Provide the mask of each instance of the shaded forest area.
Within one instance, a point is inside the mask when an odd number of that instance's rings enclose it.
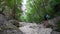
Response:
[[[53,20],[53,24],[54,23],[56,22],[59,30],[60,30],[60,0],[0,0],[0,14],[1,14],[7,17],[8,21],[9,20],[13,19],[21,22],[25,22],[36,23],[40,23],[48,21],[50,21],[51,24]],[[44,24],[46,24],[45,22]],[[55,26],[54,24],[53,26]]]
[[[22,0],[0,0],[0,14],[6,15],[6,17],[8,17],[10,19],[16,19],[20,21],[31,22],[35,22],[39,23],[44,20],[44,15],[48,14],[47,15],[49,16],[48,19],[55,18],[53,17],[60,16],[60,9],[59,11],[60,7],[60,3],[59,0],[47,0],[49,1],[45,0],[37,0],[39,1],[35,0],[24,0],[26,1]],[[24,3],[25,2],[27,3]]]

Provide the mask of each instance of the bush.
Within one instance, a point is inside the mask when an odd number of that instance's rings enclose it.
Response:
[[[26,0],[26,2],[27,2],[25,7],[27,7],[24,13],[26,13],[21,17],[23,17],[22,20],[28,22],[35,22],[40,23],[43,19],[44,21],[44,15],[47,14],[50,16],[51,15],[53,14],[53,6],[54,6],[56,2],[53,0],[43,0],[45,1],[41,0],[37,0],[39,1],[35,0],[31,1],[32,0]],[[52,17],[53,16],[51,16],[51,17]]]

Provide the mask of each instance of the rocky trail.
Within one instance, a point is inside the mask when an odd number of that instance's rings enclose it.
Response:
[[[48,27],[45,26],[48,26],[50,23],[50,25],[55,26],[56,21],[59,20],[60,20],[59,18],[60,18],[60,17],[55,18],[51,20],[47,21],[43,21],[46,22],[41,24],[32,23],[20,22],[19,22],[15,20],[8,20],[4,15],[0,14],[0,34],[59,34],[60,32],[55,31],[50,27],[52,26]],[[52,20],[53,20],[53,21],[52,22]],[[15,22],[14,23],[14,21],[15,21]],[[47,25],[47,23],[48,23],[48,24]],[[44,26],[44,24],[45,24],[45,25]],[[18,28],[18,26],[19,26],[19,27]],[[54,27],[53,26],[53,28],[54,28]]]
[[[56,17],[47,21],[43,21],[43,23],[42,24],[30,23],[23,22],[19,22],[21,26],[22,25],[23,26],[19,28],[20,30],[26,34],[29,34],[27,33],[32,34],[60,34],[60,32],[54,30],[57,29],[56,26],[57,21],[60,20],[60,17]]]

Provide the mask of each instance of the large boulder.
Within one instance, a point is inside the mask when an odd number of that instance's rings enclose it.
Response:
[[[56,31],[60,31],[60,16],[56,16],[58,17],[54,17],[53,19],[48,20],[49,25],[52,25],[49,27],[53,27],[51,28]],[[59,23],[58,24],[58,22],[59,22]]]
[[[56,17],[52,19],[48,20],[48,23],[53,26],[56,26],[56,23],[60,20],[60,16]]]
[[[51,28],[44,28],[43,24],[29,23],[21,22],[19,23],[23,26],[19,28],[23,33],[28,34],[51,34],[52,30]]]
[[[22,34],[24,33],[20,30],[14,25],[8,21],[4,15],[0,14],[0,34]]]

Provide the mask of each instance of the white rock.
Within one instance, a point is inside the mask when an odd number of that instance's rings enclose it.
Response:
[[[35,23],[26,23],[28,24],[24,24],[26,25],[19,28],[23,33],[28,34],[51,34],[52,30],[51,28],[44,28],[42,24],[39,25]]]

